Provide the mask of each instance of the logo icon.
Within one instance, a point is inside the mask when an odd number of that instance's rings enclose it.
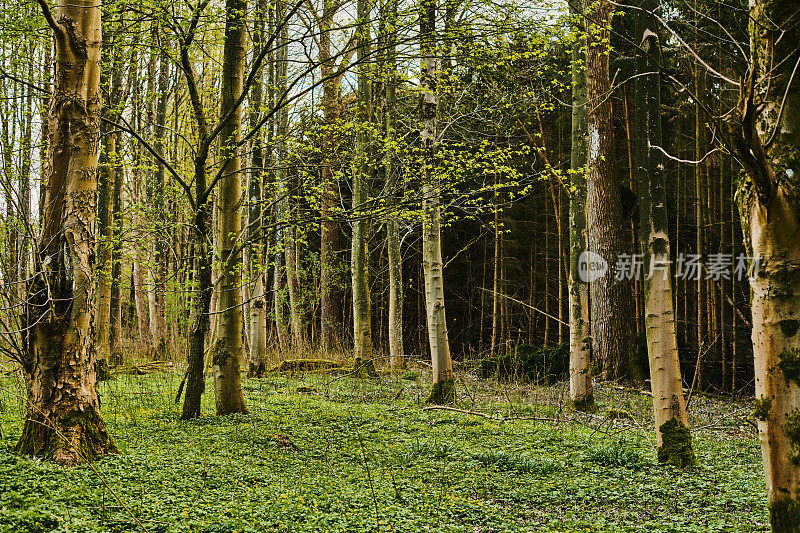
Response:
[[[585,283],[593,282],[604,277],[608,270],[608,264],[602,256],[592,251],[586,250],[581,253],[578,260],[578,273],[581,281]]]

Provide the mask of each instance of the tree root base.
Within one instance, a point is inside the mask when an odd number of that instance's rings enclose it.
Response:
[[[119,452],[103,421],[93,407],[87,406],[84,411],[74,409],[61,415],[55,415],[49,418],[42,416],[28,417],[25,422],[22,434],[14,449],[17,454],[43,458],[65,466],[73,466],[89,462],[103,456]]]
[[[577,411],[589,413],[595,413],[598,411],[593,394],[589,393],[581,398],[573,400],[572,403],[573,408]]]
[[[658,450],[658,461],[663,464],[667,464],[683,468],[696,464],[696,458],[692,448],[691,440],[691,436],[689,428],[677,419],[671,419],[660,426],[659,430],[661,434],[662,443]]]
[[[455,402],[455,392],[454,379],[450,378],[439,382],[435,382],[432,387],[431,392],[425,403],[436,405],[443,405]]]

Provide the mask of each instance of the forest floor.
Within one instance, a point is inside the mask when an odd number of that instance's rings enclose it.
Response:
[[[494,419],[459,412],[421,409],[429,387],[425,368],[379,379],[342,377],[314,374],[248,379],[243,382],[250,415],[205,416],[187,423],[179,422],[174,398],[180,374],[121,375],[101,385],[103,415],[122,453],[91,465],[68,469],[12,455],[9,451],[20,431],[25,390],[15,375],[0,377],[0,531],[17,533],[54,531],[89,532],[144,531],[154,532],[369,531],[499,532],[504,531],[700,531],[704,532],[767,531],[767,512],[759,449],[754,430],[745,420],[753,406],[747,401],[724,401],[695,396],[689,408],[699,466],[683,470],[657,465],[650,397],[608,386],[598,386],[599,415],[581,415],[568,409],[564,382],[548,387],[481,380],[466,372],[457,374],[458,408],[492,415]],[[213,388],[209,382],[204,397],[204,413],[213,414]],[[608,408],[624,408],[632,418],[611,419]]]

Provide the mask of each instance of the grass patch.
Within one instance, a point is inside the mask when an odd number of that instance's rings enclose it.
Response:
[[[61,532],[108,533],[142,531],[165,533],[190,532],[455,531],[764,531],[768,516],[758,444],[747,428],[693,434],[698,467],[685,471],[656,464],[650,403],[631,394],[627,410],[649,430],[629,428],[620,441],[595,430],[601,418],[556,424],[526,420],[491,420],[462,414],[420,410],[431,383],[424,371],[417,383],[389,375],[380,380],[339,378],[315,374],[247,379],[243,384],[250,415],[213,416],[213,393],[203,395],[203,418],[181,424],[173,399],[181,374],[124,375],[102,384],[102,414],[122,453],[84,467],[67,469],[13,455],[9,450],[21,432],[24,391],[12,375],[0,378],[0,532]],[[563,388],[527,385],[500,390],[497,383],[459,374],[458,390],[469,391],[469,401],[459,407],[505,416],[510,413],[555,414],[563,403]],[[713,420],[737,407],[699,397],[694,409]],[[618,392],[597,388],[597,400],[610,407],[624,403]],[[316,388],[315,395],[296,392],[300,385]]]

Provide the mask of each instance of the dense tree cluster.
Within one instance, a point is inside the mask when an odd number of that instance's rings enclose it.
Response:
[[[1,2],[0,103],[4,216],[0,225],[2,357],[19,363],[26,377],[28,413],[16,451],[73,465],[117,450],[100,416],[96,381],[112,370],[143,361],[172,361],[182,366],[182,419],[198,417],[209,371],[218,414],[246,413],[241,374],[261,377],[280,360],[347,359],[357,371],[400,370],[414,356],[430,360],[433,380],[429,403],[450,404],[459,395],[453,361],[514,361],[535,349],[556,347],[576,410],[593,411],[592,379],[623,381],[652,391],[659,461],[684,467],[695,463],[685,405],[694,394],[756,395],[773,531],[798,531],[800,511],[800,334],[799,79],[800,12],[791,0],[586,1],[398,0],[229,0],[225,2],[78,2],[37,0],[36,5]]]

